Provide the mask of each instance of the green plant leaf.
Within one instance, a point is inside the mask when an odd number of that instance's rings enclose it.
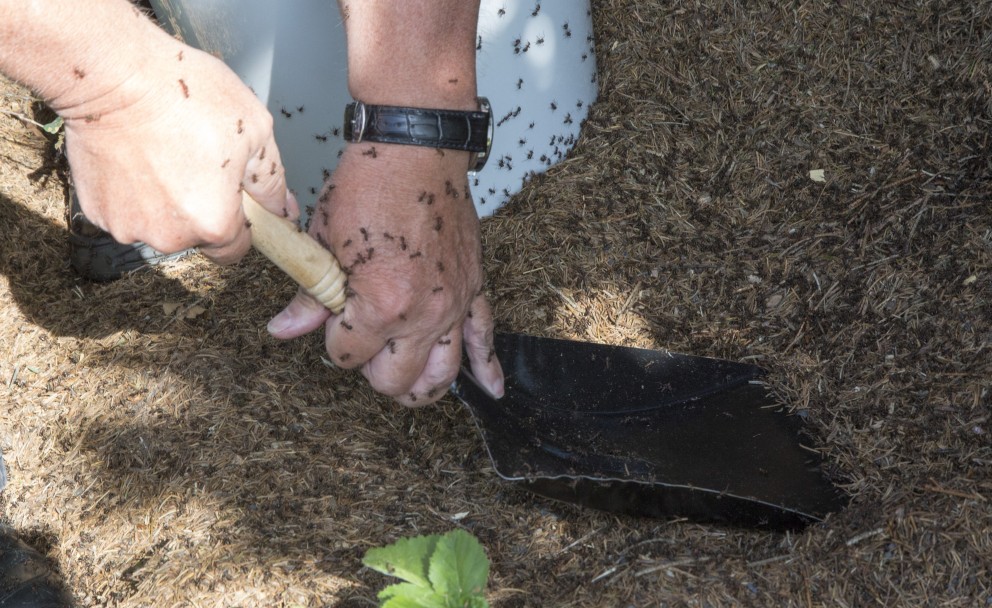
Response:
[[[431,535],[401,539],[389,546],[370,549],[363,558],[363,564],[368,567],[381,573],[397,577],[412,584],[431,590],[432,586],[428,576],[428,564],[438,542],[441,537],[437,535]]]
[[[450,606],[462,606],[471,601],[472,596],[480,596],[484,591],[489,573],[489,562],[484,550],[476,538],[462,529],[456,529],[440,538],[430,560],[428,571],[429,579],[436,593],[447,598]]]
[[[60,130],[63,125],[63,118],[60,116],[52,121],[46,124],[42,125],[43,130],[51,134],[56,134]]]
[[[380,605],[380,608],[445,608],[443,604],[435,603],[425,604],[408,598],[404,596],[398,596],[388,600]]]
[[[445,608],[444,599],[436,594],[430,589],[410,583],[398,583],[387,587],[380,591],[378,595],[381,608]]]

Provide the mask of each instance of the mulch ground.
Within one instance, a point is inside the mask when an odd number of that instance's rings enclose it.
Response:
[[[82,606],[370,606],[386,579],[361,567],[363,552],[405,536],[464,527],[480,539],[493,563],[488,597],[494,606],[992,606],[992,355],[992,146],[992,4],[985,2],[653,2],[595,0],[600,93],[574,152],[483,224],[489,291],[502,329],[752,361],[768,368],[774,389],[807,419],[810,432],[852,501],[846,509],[798,535],[607,515],[533,497],[495,476],[469,416],[450,396],[432,408],[404,410],[370,391],[358,375],[326,367],[318,334],[283,344],[268,338],[263,325],[294,292],[291,283],[257,254],[233,268],[218,268],[196,258],[109,284],[87,284],[69,270],[64,216],[65,184],[52,141],[12,115],[33,112],[23,91],[5,84],[0,133],[0,442],[12,481],[0,497],[3,518],[48,555]]]

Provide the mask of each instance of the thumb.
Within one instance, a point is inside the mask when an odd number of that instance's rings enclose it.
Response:
[[[279,339],[291,339],[305,334],[318,328],[331,316],[331,312],[301,288],[295,297],[285,308],[269,321],[267,329],[272,336]]]

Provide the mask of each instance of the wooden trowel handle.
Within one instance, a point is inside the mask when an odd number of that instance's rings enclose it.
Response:
[[[336,314],[344,309],[346,277],[333,254],[325,249],[294,222],[271,213],[244,192],[243,197],[244,212],[251,224],[252,244],[257,249],[327,308]]]

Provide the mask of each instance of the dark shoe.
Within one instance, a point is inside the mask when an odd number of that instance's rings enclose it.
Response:
[[[117,280],[126,273],[171,260],[177,259],[189,254],[192,250],[169,254],[164,254],[143,243],[122,244],[114,240],[112,236],[87,220],[83,214],[74,190],[70,194],[70,203],[68,213],[70,251],[70,263],[74,270],[86,279],[103,282]]]
[[[0,608],[68,608],[72,606],[72,602],[41,554],[21,541],[10,527],[0,524]]]

